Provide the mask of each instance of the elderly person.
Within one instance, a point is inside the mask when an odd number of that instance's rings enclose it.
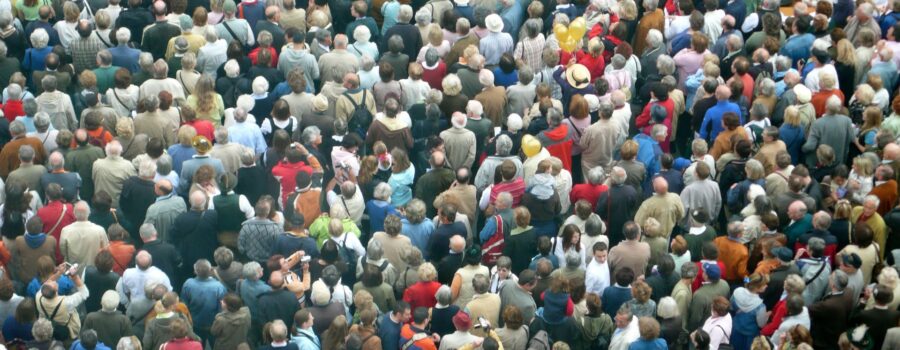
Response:
[[[496,154],[487,157],[480,165],[474,181],[474,185],[480,192],[495,182],[495,173],[497,169],[504,161],[509,160],[515,165],[516,173],[517,178],[522,176],[522,164],[518,157],[511,154],[513,143],[509,136],[505,135],[501,135],[496,138],[495,145]]]
[[[117,141],[112,141],[106,145],[105,149],[106,153],[106,157],[95,161],[92,168],[92,178],[94,183],[95,191],[106,191],[113,199],[112,207],[118,207],[118,200],[124,181],[128,178],[135,175],[136,172],[131,162],[121,157],[123,149],[121,144]]]
[[[46,68],[45,63],[45,57],[52,52],[52,48],[48,44],[50,37],[46,29],[41,28],[37,28],[30,35],[31,48],[26,49],[24,60],[22,63],[23,70],[30,72],[43,70]]]

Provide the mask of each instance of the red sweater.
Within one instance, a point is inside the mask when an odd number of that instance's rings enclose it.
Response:
[[[8,100],[6,104],[2,106],[2,110],[6,119],[11,122],[17,117],[26,115],[24,111],[23,101],[19,100]]]
[[[656,103],[662,106],[666,109],[667,113],[666,117],[663,123],[667,128],[667,134],[666,139],[662,142],[660,142],[661,151],[668,153],[670,150],[670,140],[672,132],[672,124],[674,112],[674,102],[670,99],[666,99],[665,101],[657,102]],[[644,108],[641,114],[637,117],[635,125],[644,133],[651,136],[651,131],[654,124],[651,121],[650,110],[654,103],[648,103]]]
[[[602,184],[598,185],[584,184],[576,184],[573,188],[570,194],[571,203],[574,204],[579,200],[586,200],[592,205],[592,211],[595,210],[599,196],[608,190],[608,186]]]
[[[428,69],[423,66],[422,80],[428,83],[430,87],[437,90],[442,91],[442,79],[446,76],[447,72],[447,67],[443,60],[439,60],[437,66],[433,69]]]
[[[60,252],[59,245],[61,232],[63,228],[76,221],[74,214],[74,209],[72,204],[64,204],[59,200],[50,202],[45,206],[37,211],[37,215],[43,223],[43,232],[54,237],[57,243],[56,250],[56,259],[57,263],[61,263],[63,258]],[[63,209],[65,205],[65,215],[63,215]]]
[[[419,307],[423,307],[430,308],[435,306],[437,302],[435,295],[437,291],[442,285],[442,284],[436,281],[432,281],[428,282],[420,281],[408,287],[403,294],[403,300],[410,304],[411,308],[413,310]]]

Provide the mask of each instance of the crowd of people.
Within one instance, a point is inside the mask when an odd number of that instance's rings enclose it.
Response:
[[[83,0],[0,0],[0,187],[0,349],[268,349],[703,350],[900,349],[900,236],[892,233],[900,224],[900,0],[243,0]]]

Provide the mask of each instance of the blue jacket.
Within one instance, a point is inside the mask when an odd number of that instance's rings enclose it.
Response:
[[[321,345],[320,344],[320,340],[311,328],[307,329],[299,329],[297,335],[295,335],[291,338],[291,342],[297,345],[300,350],[319,350]]]
[[[790,57],[792,61],[792,67],[797,68],[798,61],[802,59],[807,59],[810,55],[811,48],[815,38],[814,34],[807,33],[797,35],[791,35],[785,42],[779,52],[782,55]]]
[[[644,178],[644,182],[643,186],[646,193],[651,180],[659,172],[661,167],[660,162],[660,157],[663,153],[659,144],[657,141],[648,135],[642,133],[635,136],[633,140],[638,143],[639,147],[637,155],[637,160],[644,164],[647,172],[646,176]]]
[[[141,52],[140,50],[131,48],[124,45],[120,45],[107,50],[112,54],[112,66],[121,67],[127,69],[132,73],[136,72],[140,69],[138,62],[139,56]]]
[[[378,335],[381,340],[383,349],[399,349],[400,345],[399,343],[402,324],[395,323],[391,318],[391,312],[386,312],[382,318],[380,324],[378,331]]]
[[[805,142],[805,132],[801,126],[794,126],[783,124],[779,130],[779,134],[782,141],[785,142],[788,153],[791,155],[792,160],[792,164],[796,165],[802,160],[801,158],[803,154],[802,147]]]
[[[640,338],[633,342],[629,345],[628,350],[667,350],[668,346],[665,339],[657,337],[653,340],[648,340]]]
[[[616,315],[617,312],[621,305],[632,299],[631,288],[619,286],[618,284],[613,284],[613,285],[605,289],[601,298],[601,304],[605,313],[612,316]]]
[[[389,215],[395,215],[400,216],[400,215],[392,204],[379,200],[371,199],[366,204],[365,212],[369,215],[370,227],[370,233],[378,232],[384,230],[384,219]]]
[[[181,294],[181,298],[187,306],[192,316],[195,328],[208,329],[212,324],[216,315],[220,310],[220,302],[224,297],[227,291],[223,284],[214,278],[207,278],[203,280],[196,278],[190,278],[183,285]]]
[[[705,139],[710,144],[715,140],[719,133],[723,131],[722,118],[725,113],[730,112],[737,114],[740,117],[742,113],[739,105],[733,102],[727,101],[717,101],[716,105],[708,109],[704,116],[699,133],[701,138]]]
[[[735,19],[735,28],[741,28],[744,20],[746,18],[747,12],[746,6],[743,0],[734,0],[727,3],[727,4],[723,9],[727,14],[733,16]]]

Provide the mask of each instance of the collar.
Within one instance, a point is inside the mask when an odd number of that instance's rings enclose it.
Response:
[[[157,197],[155,202],[159,202],[173,197],[175,193],[174,191],[166,195],[158,197]]]
[[[703,234],[706,230],[707,229],[706,226],[703,226],[699,227],[690,227],[689,230],[689,234],[692,235],[699,235]]]

